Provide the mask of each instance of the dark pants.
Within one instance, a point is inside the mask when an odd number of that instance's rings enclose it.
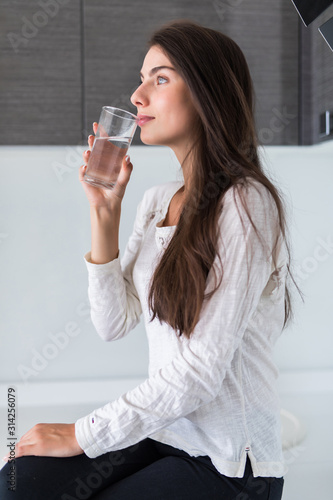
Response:
[[[218,500],[281,500],[284,478],[269,478],[263,477],[253,478],[251,466],[248,458],[243,478],[231,478],[218,473],[208,456],[193,457],[182,451],[147,438],[138,444],[120,451],[107,453],[92,460],[85,455],[68,458],[31,457],[23,457],[16,459],[14,464],[7,463],[0,473],[0,500],[83,500],[87,499],[102,500]],[[10,491],[10,478],[16,486],[16,491]]]

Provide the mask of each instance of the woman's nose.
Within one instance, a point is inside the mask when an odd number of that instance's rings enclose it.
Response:
[[[144,92],[142,88],[142,83],[134,92],[131,97],[130,99],[133,105],[137,106],[136,107],[144,105],[147,101],[147,97],[146,97]]]

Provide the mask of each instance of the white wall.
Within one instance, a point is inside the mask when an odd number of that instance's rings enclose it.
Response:
[[[145,377],[147,370],[148,353],[143,324],[139,325],[127,338],[115,343],[104,343],[99,339],[90,321],[87,299],[87,278],[83,255],[90,247],[89,206],[78,180],[78,169],[84,147],[5,147],[0,148],[0,172],[1,176],[0,199],[0,254],[2,265],[0,286],[1,300],[1,318],[0,383],[31,382],[107,378]],[[295,293],[297,313],[296,322],[284,332],[276,347],[276,359],[281,372],[293,370],[320,370],[333,368],[332,356],[333,346],[332,326],[333,322],[331,282],[333,277],[333,230],[332,226],[333,200],[331,193],[333,176],[333,142],[313,147],[266,147],[265,152],[265,163],[293,206],[291,232],[294,249],[295,275],[306,297],[304,305]],[[155,184],[181,178],[177,164],[170,150],[157,147],[133,147],[130,151],[134,169],[123,204],[120,239],[121,252],[131,232],[137,205],[146,189]],[[55,335],[64,342],[62,346],[56,346]]]
[[[266,163],[269,170],[275,177],[286,195],[290,206],[291,234],[294,253],[294,275],[305,296],[303,303],[295,291],[295,304],[296,316],[294,324],[284,332],[276,346],[276,357],[280,371],[333,369],[333,326],[332,289],[331,285],[333,277],[333,199],[332,195],[333,167],[333,141],[321,145],[309,147],[277,147],[267,148]]]

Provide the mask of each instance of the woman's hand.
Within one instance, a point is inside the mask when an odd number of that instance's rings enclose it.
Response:
[[[34,456],[57,457],[69,457],[79,455],[84,453],[78,444],[75,435],[75,424],[45,424],[41,423],[36,425],[25,434],[22,437],[15,447],[15,458],[34,455]],[[8,461],[10,455],[7,455],[4,460]]]
[[[84,175],[94,142],[96,136],[92,135],[89,135],[88,140],[89,149],[83,153],[83,157],[85,164],[80,167],[79,172],[79,179],[87,196],[89,202],[92,207],[99,207],[97,208],[105,207],[109,209],[114,205],[120,205],[123,197],[133,169],[133,165],[130,161],[126,162],[127,155],[123,160],[122,165],[115,187],[112,190],[96,187],[89,184],[84,181]],[[98,124],[94,122],[93,127],[94,135],[97,132]]]

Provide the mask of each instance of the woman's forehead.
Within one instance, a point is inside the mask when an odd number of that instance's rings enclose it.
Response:
[[[159,46],[155,45],[148,50],[148,51],[143,62],[142,69],[148,71],[152,68],[156,66],[160,66],[165,65],[172,66],[172,65],[169,59],[165,53]]]

